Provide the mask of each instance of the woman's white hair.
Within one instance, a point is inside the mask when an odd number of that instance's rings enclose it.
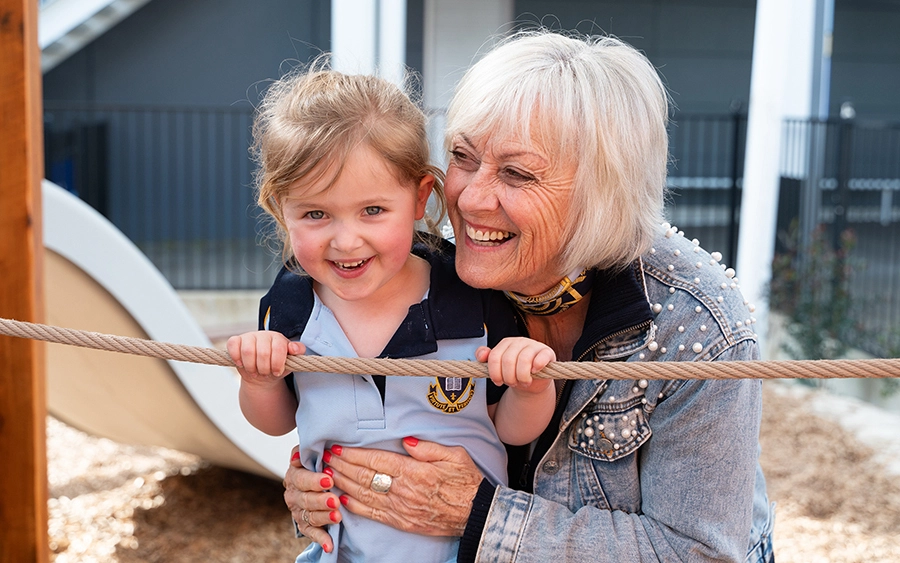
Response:
[[[551,155],[576,165],[574,199],[562,254],[562,275],[581,267],[624,268],[649,248],[663,217],[668,146],[667,127],[669,98],[660,77],[647,58],[631,46],[613,37],[576,37],[543,30],[519,32],[501,42],[468,70],[458,85],[447,115],[446,143],[461,133],[472,139],[511,135],[526,143],[538,141]]]

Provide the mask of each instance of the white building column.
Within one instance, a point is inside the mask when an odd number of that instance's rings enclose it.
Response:
[[[456,84],[471,64],[492,44],[492,40],[511,29],[514,10],[513,0],[425,0],[425,17],[423,59],[423,95],[425,107],[430,114],[429,135],[434,162],[441,167],[447,163],[443,148],[444,118]]]
[[[332,0],[331,35],[332,68],[341,72],[356,74],[377,74],[398,84],[402,84],[405,72],[406,20],[406,0]]]
[[[766,289],[771,277],[771,267],[774,251],[782,146],[782,124],[785,118],[807,118],[819,109],[812,107],[813,93],[820,85],[813,84],[816,32],[816,0],[757,0],[747,137],[739,236],[739,249],[736,268],[743,294],[756,308],[754,315],[758,321],[755,326],[763,351],[768,329],[768,309]]]

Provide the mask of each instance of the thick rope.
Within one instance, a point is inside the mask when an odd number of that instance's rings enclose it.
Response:
[[[900,378],[900,359],[871,359],[862,360],[684,362],[553,362],[534,376],[539,378],[560,379],[623,379],[629,380],[652,379],[670,380],[679,379],[777,379]],[[43,341],[171,360],[235,367],[226,351],[79,330],[0,318],[0,334]],[[372,359],[314,356],[289,356],[286,365],[292,371],[382,375],[463,377],[487,377],[487,365],[472,361],[393,359]]]

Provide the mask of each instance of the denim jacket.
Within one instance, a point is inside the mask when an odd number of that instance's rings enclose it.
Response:
[[[768,503],[763,475],[758,463],[761,386],[760,380],[668,381],[583,380],[567,383],[554,419],[533,459],[533,494],[508,488],[481,486],[459,556],[463,562],[467,539],[477,541],[476,561],[528,562],[563,561],[620,562],[769,562],[774,509]],[[624,273],[596,273],[585,329],[572,357],[581,361],[717,361],[757,359],[759,355],[753,327],[752,307],[742,297],[732,273],[694,242],[665,225],[653,248]]]

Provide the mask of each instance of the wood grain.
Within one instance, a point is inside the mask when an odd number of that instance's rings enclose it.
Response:
[[[0,155],[0,315],[23,320],[42,319],[40,251],[41,247],[40,184],[43,175],[40,55],[37,39],[37,2],[26,0],[0,0]],[[44,562],[48,560],[47,534],[46,407],[42,343],[0,336],[0,489],[0,561],[12,563]]]

